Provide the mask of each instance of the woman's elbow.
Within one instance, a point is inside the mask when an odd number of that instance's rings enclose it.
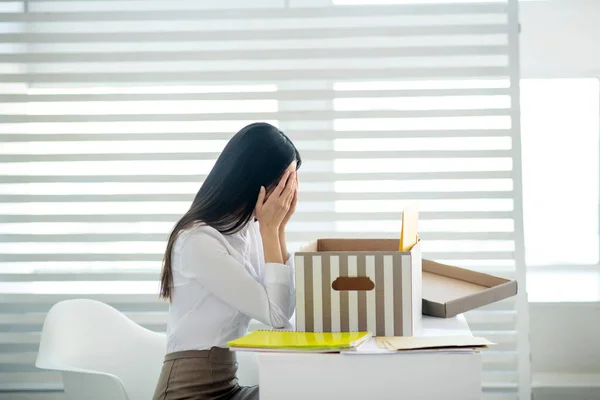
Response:
[[[288,311],[288,308],[284,309],[277,307],[272,307],[270,315],[271,325],[274,329],[284,329],[290,327],[290,320],[291,316]]]
[[[278,322],[279,323],[276,323],[272,324],[272,328],[276,330],[280,330],[287,329],[289,326],[289,324],[286,324]]]
[[[277,329],[282,329],[289,328],[290,324],[289,319],[284,315],[273,315],[271,318],[271,324],[272,328]]]

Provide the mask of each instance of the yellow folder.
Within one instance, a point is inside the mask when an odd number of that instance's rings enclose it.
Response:
[[[333,351],[353,348],[357,347],[370,337],[370,333],[366,332],[322,333],[266,330],[256,330],[240,338],[226,343],[229,347],[234,348],[284,350],[325,351]]]

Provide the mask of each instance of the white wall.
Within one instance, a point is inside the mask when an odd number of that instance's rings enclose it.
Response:
[[[530,303],[530,325],[532,364],[532,388],[534,400],[593,400],[600,399],[600,302],[588,303]]]
[[[600,302],[584,303],[531,303],[530,324],[534,400],[592,399],[600,399],[600,387],[588,384],[600,377]],[[600,0],[545,0],[522,2],[520,6],[521,34],[521,70],[523,78],[559,78],[600,77]]]
[[[531,333],[532,368],[534,372],[551,373],[588,373],[595,372],[600,374],[600,303],[531,303],[530,321]]]
[[[527,78],[580,77],[600,77],[600,0],[546,0],[522,2],[520,6],[521,34],[521,63],[522,77]]]

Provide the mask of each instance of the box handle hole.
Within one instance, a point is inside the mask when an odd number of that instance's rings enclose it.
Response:
[[[373,290],[375,286],[373,281],[368,277],[339,277],[333,281],[332,285],[332,289],[336,291],[369,291]]]

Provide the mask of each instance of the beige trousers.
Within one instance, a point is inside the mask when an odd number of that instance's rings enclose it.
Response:
[[[258,386],[250,387],[239,387],[236,376],[237,366],[235,353],[223,348],[214,347],[209,350],[197,350],[177,352],[167,354],[164,362],[154,395],[152,400],[259,400]]]

